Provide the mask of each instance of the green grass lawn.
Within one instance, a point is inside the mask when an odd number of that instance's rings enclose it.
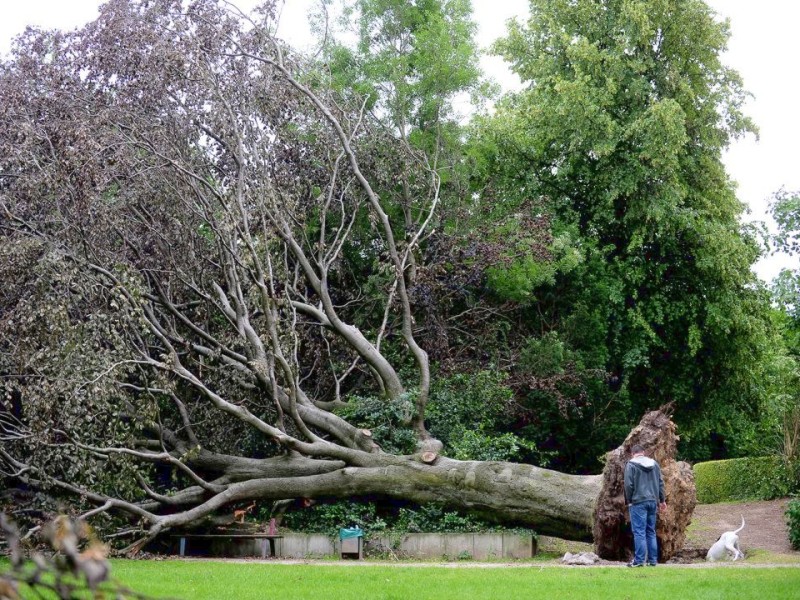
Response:
[[[800,568],[749,568],[745,566],[704,568],[660,567],[653,569],[637,569],[594,567],[563,568],[532,563],[514,568],[465,568],[398,566],[346,566],[328,563],[293,565],[252,562],[241,563],[202,561],[136,561],[114,560],[112,573],[125,585],[140,592],[157,597],[220,600],[237,600],[274,598],[282,600],[405,600],[409,599],[464,600],[529,600],[533,598],[580,600],[662,599],[667,600],[702,599],[771,600],[800,598]]]

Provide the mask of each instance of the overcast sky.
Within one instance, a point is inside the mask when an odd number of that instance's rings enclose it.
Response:
[[[800,81],[796,75],[796,29],[800,20],[800,3],[790,0],[706,0],[721,17],[731,18],[732,36],[724,61],[740,72],[747,88],[755,97],[747,106],[747,112],[761,128],[759,141],[752,136],[735,142],[724,157],[730,175],[739,185],[739,198],[751,207],[748,219],[768,221],[767,208],[770,196],[781,187],[800,191],[800,171],[796,146],[800,137],[800,122],[795,104],[800,96]],[[12,37],[22,32],[27,24],[50,28],[72,29],[96,17],[100,0],[0,0],[0,52],[7,52]],[[515,16],[524,16],[527,12],[527,0],[473,0],[475,20],[479,25],[479,43],[484,46],[503,34],[506,19]],[[305,12],[311,0],[286,0],[280,34],[287,39],[307,40]],[[754,269],[761,278],[769,282],[783,267],[798,268],[798,257],[773,256],[762,260]],[[512,81],[500,59],[485,58],[482,64],[486,72],[502,83]],[[238,4],[243,7],[254,4],[254,0],[243,0]]]

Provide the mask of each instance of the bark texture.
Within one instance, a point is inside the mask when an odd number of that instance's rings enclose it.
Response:
[[[166,517],[162,525],[165,529],[192,526],[206,513],[249,499],[267,502],[292,497],[316,498],[379,495],[409,500],[419,503],[440,502],[459,509],[479,514],[497,522],[531,527],[542,534],[583,541],[591,541],[593,507],[600,489],[601,477],[571,475],[523,464],[488,461],[460,461],[439,457],[433,465],[426,464],[421,456],[401,457],[386,455],[371,455],[369,465],[340,467],[327,472],[298,476],[252,478],[231,484],[226,491],[205,502],[202,506]]]
[[[597,499],[594,522],[593,535],[597,554],[602,558],[610,560],[629,560],[632,556],[633,542],[628,511],[624,498],[624,468],[631,455],[630,448],[637,443],[646,448],[647,454],[660,464],[664,480],[667,505],[667,512],[658,514],[657,533],[659,545],[659,561],[665,561],[672,557],[682,548],[696,502],[696,491],[693,472],[690,465],[675,460],[677,444],[679,437],[676,433],[677,427],[670,419],[668,407],[645,414],[637,428],[633,429],[621,446],[608,453],[602,477],[602,489]]]

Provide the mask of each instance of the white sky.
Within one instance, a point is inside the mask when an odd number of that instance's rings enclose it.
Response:
[[[731,18],[732,36],[724,61],[742,74],[746,88],[756,96],[747,106],[747,112],[761,128],[758,142],[751,136],[735,142],[724,157],[728,172],[739,185],[739,198],[749,205],[751,213],[746,219],[767,221],[767,207],[770,195],[782,187],[800,191],[800,171],[796,149],[800,135],[800,120],[794,104],[800,96],[800,79],[796,75],[796,29],[800,20],[800,3],[793,0],[705,0],[720,16]],[[22,32],[27,24],[50,28],[72,29],[96,17],[101,0],[0,0],[0,52],[5,53],[9,48],[11,38]],[[527,15],[527,0],[473,0],[475,20],[479,25],[479,43],[484,47],[503,34],[507,18]],[[286,0],[280,34],[287,39],[308,39],[305,14],[311,0]],[[770,281],[783,267],[800,268],[798,257],[772,256],[759,262],[754,270],[763,280]],[[514,84],[500,59],[487,57],[482,62],[485,71],[501,83]],[[244,7],[254,4],[254,0],[240,0],[239,5]]]

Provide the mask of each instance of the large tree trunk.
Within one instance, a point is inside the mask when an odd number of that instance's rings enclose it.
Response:
[[[436,502],[483,516],[497,522],[531,527],[542,534],[583,541],[591,541],[594,504],[600,491],[602,476],[576,476],[524,464],[489,461],[459,461],[438,456],[431,464],[426,463],[422,455],[401,457],[374,453],[361,466],[347,466],[338,461],[316,461],[298,457],[276,460],[250,461],[245,465],[229,464],[225,476],[214,481],[227,484],[225,491],[212,495],[197,486],[173,497],[185,510],[160,517],[156,531],[192,526],[218,511],[230,511],[229,505],[253,500],[268,501],[292,498],[344,498],[372,495],[396,498],[421,504]],[[153,502],[147,509],[157,509],[157,502]],[[193,462],[198,467],[201,457]]]
[[[664,411],[654,411],[645,415],[621,446],[607,455],[607,463],[603,475],[583,476],[571,475],[523,464],[486,461],[458,461],[439,456],[430,465],[421,457],[400,457],[382,454],[370,455],[369,464],[351,467],[327,460],[328,470],[305,459],[282,460],[284,476],[278,476],[270,466],[270,477],[257,477],[258,461],[252,461],[246,477],[212,500],[220,506],[229,502],[253,498],[266,500],[292,497],[347,497],[376,494],[422,503],[439,502],[488,517],[499,522],[531,527],[541,534],[573,540],[594,541],[599,555],[612,560],[627,559],[633,547],[622,489],[623,470],[633,444],[642,443],[662,466],[669,509],[659,517],[658,532],[661,560],[667,560],[681,548],[696,500],[693,475],[689,465],[674,461],[677,441],[676,428]],[[198,517],[195,511],[212,508],[206,502],[203,508],[193,509],[173,517],[170,527],[188,524]],[[296,460],[298,469],[304,465],[305,476],[299,476],[290,464]]]
[[[601,476],[574,476],[523,464],[483,461],[457,461],[440,457],[433,466],[411,460],[406,463],[375,467],[349,467],[333,472],[308,478],[307,487],[301,490],[305,496],[334,496],[345,497],[373,494],[384,495],[420,503],[439,502],[485,516],[499,522],[530,526],[540,533],[575,540],[591,540],[593,507],[600,488]],[[253,482],[255,495],[272,497],[276,492],[276,480],[265,480],[260,483]],[[294,480],[286,482],[296,491],[298,482]]]

